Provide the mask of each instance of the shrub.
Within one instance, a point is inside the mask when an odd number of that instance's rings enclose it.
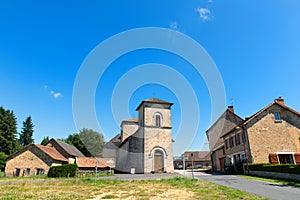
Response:
[[[265,171],[272,172],[287,173],[296,174],[300,174],[300,166],[296,165],[288,164],[276,164],[278,165],[270,164],[249,164],[249,169],[255,171]]]
[[[48,177],[74,177],[76,175],[77,165],[75,164],[64,164],[60,166],[54,166],[50,167],[48,174]]]

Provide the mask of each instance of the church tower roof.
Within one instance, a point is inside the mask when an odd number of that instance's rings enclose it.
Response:
[[[140,110],[139,109],[144,103],[159,104],[164,104],[172,106],[174,104],[170,102],[169,102],[156,98],[148,98],[150,99],[143,100],[136,109],[136,110]]]

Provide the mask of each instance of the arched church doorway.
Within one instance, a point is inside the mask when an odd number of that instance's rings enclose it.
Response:
[[[164,155],[162,151],[158,149],[156,151],[155,149],[154,156],[154,172],[158,173],[162,173],[164,170]]]

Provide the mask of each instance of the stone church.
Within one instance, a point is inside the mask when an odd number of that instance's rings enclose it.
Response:
[[[172,135],[171,112],[172,103],[161,100],[157,98],[151,98],[141,102],[136,109],[138,113],[138,119],[134,118],[122,121],[121,126],[121,133],[117,135],[107,143],[105,145],[103,151],[103,157],[114,158],[115,162],[115,170],[119,172],[128,173],[161,173],[165,172],[170,173],[174,173],[172,147]]]

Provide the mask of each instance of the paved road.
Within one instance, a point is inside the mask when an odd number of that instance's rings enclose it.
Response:
[[[284,200],[291,199],[293,200],[300,199],[300,188],[278,184],[248,179],[232,175],[224,175],[208,174],[199,172],[195,172],[194,175],[195,178],[212,182],[217,184],[226,186],[240,190],[260,196],[276,200]],[[192,177],[192,172],[182,172],[182,171],[178,172],[188,177]]]

